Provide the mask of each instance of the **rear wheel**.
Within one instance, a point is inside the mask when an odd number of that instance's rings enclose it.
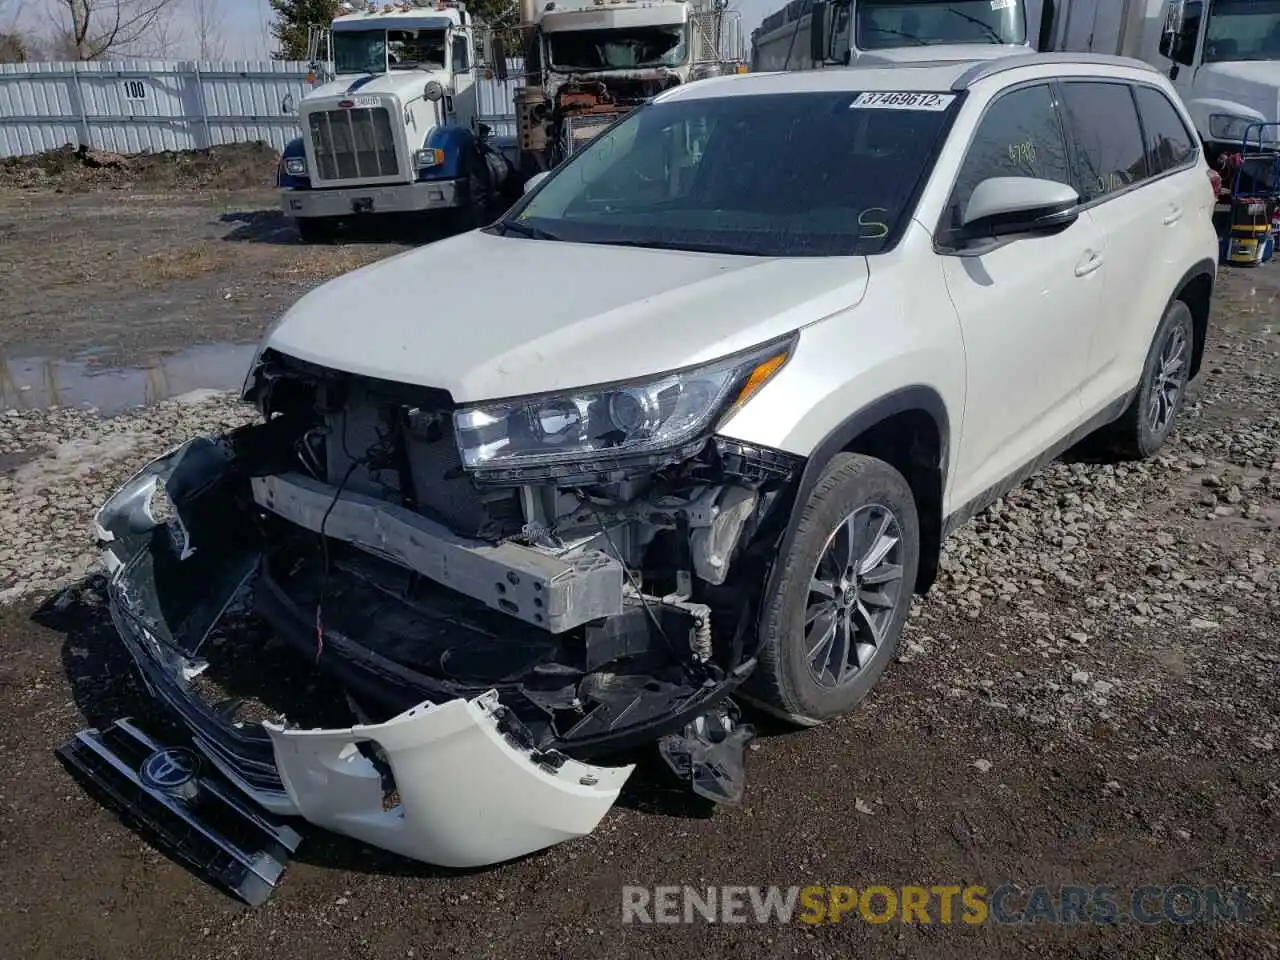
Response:
[[[295,222],[301,239],[307,243],[329,243],[333,241],[336,235],[338,223],[336,218],[327,217],[296,218]]]
[[[919,520],[913,494],[904,477],[888,463],[863,455],[842,453],[831,460],[805,506],[774,594],[766,600],[761,623],[762,649],[747,692],[763,706],[801,725],[813,725],[847,712],[868,694],[896,650],[910,605],[920,556]]]
[[[1194,326],[1191,311],[1185,302],[1177,300],[1169,306],[1150,346],[1136,394],[1123,415],[1100,432],[1100,437],[1119,458],[1135,460],[1149,457],[1165,442],[1174,429],[1177,417],[1184,403],[1194,344]]]

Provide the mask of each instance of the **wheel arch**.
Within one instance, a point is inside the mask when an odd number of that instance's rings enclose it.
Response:
[[[948,473],[950,449],[950,419],[942,395],[930,385],[911,385],[881,397],[851,414],[832,429],[808,456],[795,487],[777,557],[785,557],[792,548],[799,517],[828,463],[839,453],[860,453],[882,459],[901,471],[914,492],[920,517],[921,543],[919,572],[914,586],[916,593],[926,593],[936,577],[941,546],[943,494]],[[776,587],[781,565],[775,562],[768,578],[766,596]]]
[[[1188,382],[1199,374],[1207,342],[1208,324],[1213,292],[1216,280],[1216,263],[1208,258],[1197,263],[1183,275],[1165,307],[1165,312],[1177,301],[1183,301],[1192,312],[1194,340]]]

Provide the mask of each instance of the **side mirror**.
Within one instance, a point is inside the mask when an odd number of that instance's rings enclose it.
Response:
[[[491,62],[495,77],[500,81],[506,81],[508,77],[508,66],[505,45],[501,37],[493,36],[491,43]]]
[[[549,175],[550,171],[540,171],[530,176],[526,181],[523,188],[523,193],[528,193],[531,191]]]
[[[1177,37],[1177,41],[1174,45],[1172,59],[1183,65],[1190,66],[1194,63],[1199,27],[1198,23],[1184,24],[1183,31]]]
[[[478,121],[476,129],[477,138],[482,142],[488,139],[493,129],[486,123]]]
[[[438,81],[432,80],[425,84],[423,92],[424,98],[430,102],[438,102],[444,98],[445,92],[443,87]]]
[[[1158,45],[1160,54],[1176,63],[1189,66],[1193,63],[1199,31],[1202,8],[1200,3],[1191,4],[1183,0],[1170,0]]]
[[[810,58],[817,63],[824,63],[827,58],[827,40],[826,33],[828,2],[824,0],[816,0],[812,5],[810,25]]]
[[[1074,188],[1059,182],[1036,178],[1016,177],[994,177],[982,181],[975,188],[963,213],[956,240],[967,241],[1019,235],[1052,234],[1065,229],[1078,219],[1079,196]]]

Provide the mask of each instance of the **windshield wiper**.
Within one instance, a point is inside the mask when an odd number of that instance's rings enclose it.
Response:
[[[984,30],[994,43],[1002,45],[1006,44],[1005,39],[989,24],[973,16],[954,8],[948,8],[948,12],[964,19],[978,26]]]
[[[918,45],[929,45],[927,41],[913,34],[895,29],[881,27],[877,25],[867,25],[869,29],[878,32],[902,37],[913,41]]]
[[[681,242],[658,240],[621,240],[580,241],[580,242],[597,245],[655,249],[730,255],[763,257],[768,255],[756,250],[709,243]]]
[[[505,236],[510,234],[526,238],[550,241],[560,241],[560,237],[548,231],[513,220],[505,220],[496,224],[499,234]]]

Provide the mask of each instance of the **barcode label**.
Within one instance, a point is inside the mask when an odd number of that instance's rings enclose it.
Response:
[[[892,109],[938,111],[944,111],[955,99],[955,94],[946,94],[915,92],[863,92],[850,105],[850,109]]]

